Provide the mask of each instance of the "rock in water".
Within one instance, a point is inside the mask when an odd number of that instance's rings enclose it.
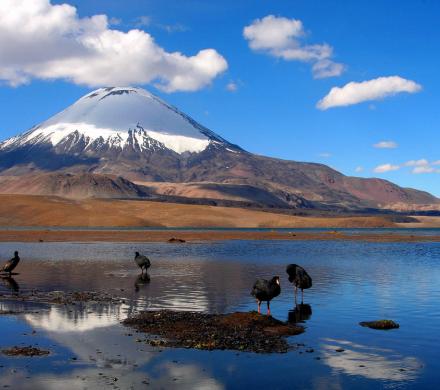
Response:
[[[399,328],[399,324],[391,320],[388,320],[384,319],[382,320],[372,321],[360,322],[359,324],[364,327],[368,327],[372,329],[384,330],[395,329]]]

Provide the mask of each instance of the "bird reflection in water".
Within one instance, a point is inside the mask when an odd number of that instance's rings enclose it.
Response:
[[[288,322],[291,323],[300,323],[309,320],[312,314],[312,310],[311,306],[312,305],[300,303],[302,304],[296,304],[295,308],[294,309],[289,311],[288,316]]]
[[[146,286],[150,283],[150,275],[146,272],[144,273],[142,273],[139,275],[137,277],[134,284],[135,288],[135,291],[139,293],[140,289]]]
[[[0,279],[1,283],[8,289],[13,292],[16,296],[18,293],[20,288],[19,285],[13,277],[7,276],[1,276]]]

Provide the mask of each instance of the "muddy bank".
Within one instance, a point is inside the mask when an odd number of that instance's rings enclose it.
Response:
[[[14,294],[0,293],[0,300],[8,300],[25,302],[49,304],[68,305],[73,305],[85,303],[96,303],[117,304],[124,303],[126,300],[104,292],[88,291],[67,292],[61,291],[57,291],[43,292],[34,290],[34,291],[27,293]],[[4,312],[0,311],[0,314],[19,314],[14,312]]]
[[[383,242],[440,242],[440,235],[409,235],[394,233],[367,232],[360,234],[350,234],[338,231],[314,232],[245,231],[172,231],[126,231],[84,230],[66,231],[36,230],[0,230],[0,242],[119,242],[167,242],[177,235],[184,245],[197,242],[224,240],[333,240]]]
[[[245,313],[239,312],[228,314],[209,314],[194,312],[179,312],[163,310],[152,312],[143,312],[123,321],[123,324],[149,335],[146,340],[151,345],[159,346],[193,348],[207,350],[232,350],[263,353],[286,353],[291,347],[287,342],[286,337],[303,333],[304,327],[289,325],[270,316],[261,315],[255,312]],[[160,338],[151,337],[152,335],[160,336]]]

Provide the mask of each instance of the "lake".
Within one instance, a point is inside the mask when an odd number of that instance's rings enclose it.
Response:
[[[0,316],[0,348],[17,345],[37,345],[51,350],[49,357],[10,358],[0,354],[0,385],[16,389],[43,389],[54,388],[82,389],[115,388],[126,389],[149,388],[210,389],[268,388],[329,389],[398,389],[435,388],[440,380],[440,337],[440,243],[377,243],[357,241],[237,241],[189,244],[132,243],[0,243],[0,259],[10,258],[14,250],[19,250],[22,260],[13,281],[0,280],[0,292],[29,292],[33,290],[105,291],[125,298],[125,304],[94,307],[93,303],[84,307],[49,306],[0,300],[0,310],[26,309],[28,313],[15,316]],[[289,340],[294,344],[304,344],[285,354],[259,354],[230,351],[203,351],[184,349],[161,349],[141,343],[143,336],[121,325],[120,321],[138,310],[174,309],[218,313],[255,310],[257,305],[249,293],[256,278],[269,278],[280,275],[282,292],[271,304],[272,315],[281,320],[303,321],[306,332]],[[304,306],[295,308],[293,288],[288,282],[285,268],[290,262],[302,265],[313,278],[313,288],[305,291]],[[132,260],[135,249],[152,259],[149,284],[138,279],[139,271]],[[401,324],[399,329],[387,331],[373,330],[359,326],[359,322],[383,318],[391,319]]]

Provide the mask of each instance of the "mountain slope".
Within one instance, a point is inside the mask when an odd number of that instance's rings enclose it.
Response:
[[[86,95],[65,110],[19,136],[7,140],[0,144],[0,176],[40,175],[50,173],[83,175],[88,174],[98,174],[107,177],[117,176],[133,182],[193,183],[193,189],[201,183],[222,184],[215,191],[216,196],[228,199],[239,197],[272,207],[354,209],[393,207],[398,204],[407,210],[422,205],[438,205],[440,200],[425,192],[403,188],[382,179],[365,179],[346,176],[322,164],[295,162],[255,155],[247,152],[204,127],[182,112],[141,88],[112,88],[99,89]],[[52,188],[53,176],[48,184],[46,175],[42,175],[41,184],[33,187],[36,193],[42,193],[42,188]],[[91,192],[91,196],[106,196],[106,191],[111,191],[112,186],[100,181],[101,191]],[[2,192],[15,190],[10,180]],[[83,180],[81,194],[88,194],[87,185]],[[208,193],[206,185],[202,192]],[[190,197],[191,190],[185,193]]]
[[[93,197],[98,198],[131,198],[148,197],[148,193],[144,189],[121,177],[115,177],[104,175],[86,173],[77,175],[58,173],[40,174],[17,176],[0,176],[0,193],[5,194],[22,194],[45,195],[53,195],[67,198],[80,199]]]

